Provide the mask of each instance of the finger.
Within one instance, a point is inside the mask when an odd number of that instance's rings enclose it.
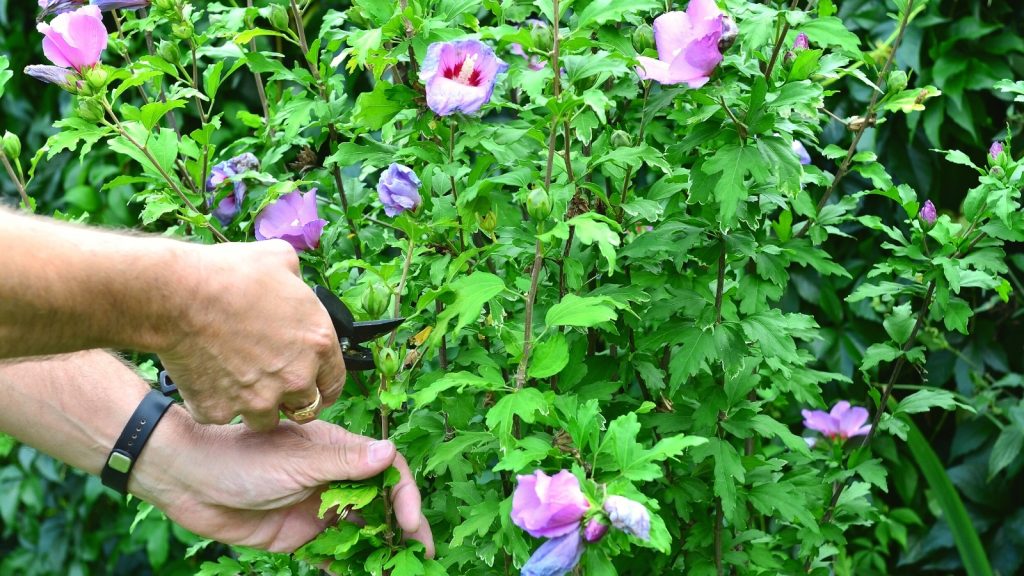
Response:
[[[396,518],[403,531],[413,533],[417,532],[420,527],[421,514],[421,496],[405,457],[399,454],[395,457],[393,465],[400,473],[400,480],[392,489],[391,495]]]
[[[184,406],[196,423],[204,425],[225,425],[230,423],[234,419],[235,414],[226,410],[206,409],[195,404],[186,399],[183,399]]]
[[[403,534],[403,540],[413,540],[421,542],[425,548],[425,556],[433,559],[436,553],[436,549],[431,529],[426,517],[421,514],[419,524],[419,528],[414,532],[407,532]]]
[[[320,484],[343,480],[363,480],[376,476],[392,465],[397,453],[394,444],[389,441],[358,441],[338,444],[321,445],[319,454],[314,454],[307,460],[311,468],[309,472],[316,482]]]
[[[317,386],[322,394],[325,405],[331,405],[340,397],[346,380],[346,370],[340,347],[335,344],[326,349],[320,358],[320,364],[317,376]]]
[[[297,401],[290,399],[282,405],[282,409],[287,417],[291,420],[299,424],[305,424],[314,421],[322,408],[323,404],[322,395],[314,385],[309,392],[304,392],[298,396],[299,400]],[[289,395],[294,398],[296,394]]]
[[[278,426],[280,422],[280,416],[278,410],[275,409],[270,411],[254,412],[246,412],[242,413],[242,419],[244,424],[249,428],[258,432],[264,432],[272,430]]]
[[[255,243],[256,247],[265,249],[270,252],[276,260],[285,266],[296,276],[300,276],[300,264],[299,259],[295,250],[288,242],[278,239],[270,239],[265,241]]]

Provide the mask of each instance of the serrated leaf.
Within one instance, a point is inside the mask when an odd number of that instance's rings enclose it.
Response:
[[[370,484],[341,484],[330,488],[321,495],[321,505],[319,511],[319,518],[323,519],[326,513],[333,508],[337,508],[339,513],[348,507],[357,510],[363,508],[374,500],[378,493],[378,488]]]
[[[528,376],[532,378],[547,378],[555,375],[562,371],[568,363],[569,357],[568,343],[564,334],[556,332],[545,339],[536,346],[529,357]]]
[[[563,300],[550,308],[546,314],[545,323],[548,327],[562,326],[592,327],[602,323],[612,321],[618,315],[607,297],[582,297],[567,293]]]

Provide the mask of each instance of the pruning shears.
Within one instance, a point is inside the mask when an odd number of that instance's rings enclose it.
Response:
[[[332,291],[322,286],[317,286],[313,289],[315,294],[328,313],[338,338],[346,370],[364,371],[376,369],[372,351],[362,345],[394,330],[405,321],[404,317],[391,319],[356,322],[351,311]],[[175,393],[178,389],[165,370],[159,373],[159,386],[162,393],[167,396]]]

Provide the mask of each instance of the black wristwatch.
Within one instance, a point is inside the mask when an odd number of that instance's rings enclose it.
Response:
[[[151,390],[144,398],[129,420],[110,453],[101,473],[101,480],[104,485],[126,495],[130,474],[152,432],[173,402],[172,398],[156,390]]]

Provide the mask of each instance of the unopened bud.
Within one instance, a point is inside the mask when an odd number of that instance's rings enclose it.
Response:
[[[20,139],[14,134],[8,131],[3,136],[3,154],[9,158],[15,159],[20,157],[22,149]]]
[[[194,33],[194,25],[188,21],[184,20],[172,25],[172,33],[174,37],[183,40],[190,39]]]
[[[109,73],[100,66],[96,66],[87,70],[84,73],[85,78],[90,88],[96,93],[100,93],[105,91],[107,83],[109,79]]]
[[[278,4],[271,4],[269,7],[269,13],[267,17],[271,24],[278,30],[288,30],[290,27],[290,21],[288,13],[282,5]]]
[[[990,147],[989,152],[989,156],[992,160],[996,160],[1003,154],[1004,150],[1004,146],[1003,142],[999,141],[994,141]]]
[[[77,109],[78,116],[90,122],[98,122],[104,118],[104,109],[100,102],[90,98],[88,99],[81,99],[78,104]]]
[[[497,225],[497,215],[494,211],[490,211],[484,215],[478,215],[478,225],[482,231],[489,235],[493,235]]]
[[[158,49],[158,54],[163,60],[173,65],[181,62],[181,54],[177,43],[164,40],[160,42]]]
[[[642,53],[655,47],[653,31],[652,26],[644,24],[635,29],[632,35],[632,44],[637,53]]]
[[[908,83],[908,76],[906,72],[902,70],[894,70],[888,75],[887,84],[887,90],[891,93],[899,92],[905,89]]]
[[[553,47],[553,35],[551,29],[545,24],[542,23],[538,24],[532,24],[530,34],[534,49],[544,52],[549,52]]]
[[[397,374],[400,367],[400,360],[396,351],[390,348],[383,348],[378,352],[377,367],[381,374],[387,379],[391,379]]]
[[[793,47],[792,47],[794,51],[798,51],[805,50],[809,49],[809,37],[804,33],[799,33],[794,40]]]
[[[631,135],[622,130],[615,130],[611,137],[611,143],[615,148],[630,147],[633,145]]]
[[[390,303],[390,293],[385,285],[378,283],[374,283],[367,287],[363,294],[361,303],[363,309],[371,319],[376,319],[384,316]]]
[[[929,199],[921,208],[919,212],[919,218],[929,227],[935,224],[937,217],[937,212],[936,208],[932,202]]]
[[[531,191],[527,198],[526,204],[529,215],[536,220],[540,221],[546,219],[551,213],[552,207],[549,195],[544,189],[539,187]]]

